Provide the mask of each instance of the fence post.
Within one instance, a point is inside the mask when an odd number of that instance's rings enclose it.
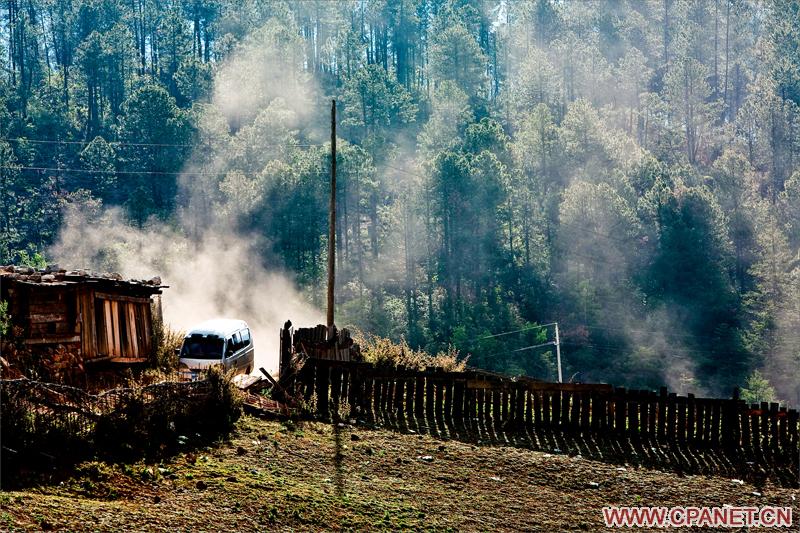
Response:
[[[708,438],[708,427],[706,423],[706,418],[709,407],[709,403],[704,399],[696,399],[695,404],[697,413],[696,417],[696,421],[695,444],[705,447],[709,444]]]
[[[476,395],[477,391],[475,389],[467,387],[467,382],[462,383],[462,388],[464,399],[464,411],[463,415],[465,426],[469,432],[477,433],[477,427],[475,426],[476,412]]]
[[[444,384],[441,379],[437,379],[435,384],[435,417],[437,421],[444,420],[444,415],[443,411],[444,403]]]
[[[425,406],[426,416],[429,423],[434,419],[434,385],[431,371],[426,371],[425,384]]]
[[[673,393],[669,393],[667,397],[667,441],[670,443],[674,443],[677,437],[676,422],[677,394]]]
[[[680,445],[685,445],[686,441],[686,424],[687,398],[685,397],[679,396],[676,398],[677,402],[676,406],[677,410],[677,440]]]
[[[327,420],[330,416],[329,409],[329,369],[328,365],[317,362],[316,367],[316,383],[317,405],[317,412],[322,418]]]
[[[351,365],[340,367],[341,373],[341,386],[340,401],[346,402],[348,405],[349,409],[351,405],[349,401],[349,391],[352,384],[352,378],[353,366]]]
[[[425,378],[423,373],[418,372],[415,381],[415,391],[414,409],[415,417],[418,427],[420,424],[420,420],[424,418],[425,396]]]
[[[353,414],[355,413],[355,407],[360,404],[360,402],[362,395],[359,367],[357,366],[351,366],[349,378],[349,384],[347,392],[348,403]]]
[[[638,395],[639,397],[638,391],[632,390],[628,393],[630,400],[627,404],[628,417],[628,432],[631,438],[638,441],[640,436],[638,412]]]
[[[738,428],[736,423],[735,410],[736,403],[738,400],[739,390],[736,386],[733,391],[732,399],[724,401],[724,407],[722,411],[722,419],[721,423],[722,439],[723,448],[727,451],[732,451],[735,447],[738,440]]]
[[[342,380],[342,368],[338,366],[332,366],[330,370],[331,395],[330,393],[332,414],[334,420],[338,420],[339,416],[340,397]]]
[[[656,425],[657,403],[657,394],[653,391],[649,391],[648,394],[649,411],[648,428],[648,433],[651,439],[655,439],[656,435]]]
[[[741,429],[741,445],[745,452],[745,456],[750,456],[753,452],[753,448],[751,432],[750,415],[747,413],[748,407],[743,400],[739,400],[736,405],[737,415]]]
[[[695,433],[696,405],[694,393],[687,393],[687,419],[686,434],[687,441],[691,444],[695,444]]]
[[[475,389],[477,406],[478,427],[479,429],[482,425],[485,429],[486,425],[486,421],[485,396],[485,389]]]
[[[591,422],[590,420],[591,429],[596,432],[602,430],[605,418],[605,397],[596,391],[593,391],[591,395],[591,407],[590,412]]]
[[[786,407],[780,407],[779,412],[780,427],[779,430],[779,437],[780,449],[788,458],[787,454],[790,448],[789,445],[787,426],[788,420],[788,412]]]
[[[773,453],[777,456],[779,449],[779,415],[778,417],[779,409],[779,404],[774,402],[770,404],[770,442],[771,446],[770,447]]]
[[[500,414],[500,418],[502,425],[508,420],[509,402],[509,392],[507,383],[503,379],[503,386],[501,390],[499,395],[501,404]]]
[[[561,401],[562,399],[560,390],[557,390],[552,397],[552,415],[551,422],[552,426],[560,428],[562,424],[561,421],[562,416]]]
[[[305,386],[304,395],[304,400],[308,403],[311,399],[313,395],[316,372],[316,366],[311,360],[307,360],[304,365],[301,371],[301,383]]]
[[[386,416],[390,416],[394,408],[394,395],[397,379],[396,374],[393,376],[387,376],[385,382],[385,387],[383,391],[382,405],[382,409]]]
[[[364,384],[364,394],[362,398],[362,403],[364,414],[370,421],[374,421],[376,418],[375,414],[372,409],[373,401],[372,402],[375,381],[374,376],[371,372],[365,375],[363,380]]]
[[[762,441],[762,452],[767,452],[770,448],[770,427],[769,402],[761,402],[760,407],[761,414],[760,421],[760,430]]]
[[[756,455],[760,455],[762,448],[762,428],[761,419],[762,421],[761,411],[758,404],[752,404],[751,410],[758,414],[751,415],[753,451]]]
[[[640,435],[643,440],[647,440],[650,436],[649,431],[650,415],[650,392],[645,390],[640,392],[640,400],[639,404],[640,412]]]
[[[403,371],[398,374],[395,385],[395,393],[393,405],[393,409],[398,420],[405,420],[404,415],[405,411],[404,407],[405,389],[404,391],[405,383],[405,378],[406,372]]]
[[[502,427],[502,412],[501,405],[502,389],[494,389],[491,391],[492,409],[492,422],[496,432],[499,433]]]
[[[525,417],[526,389],[523,383],[518,382],[515,387],[515,397],[516,401],[515,416],[515,424],[517,428],[523,428],[525,421]]]
[[[580,427],[580,393],[576,392],[567,393],[567,400],[566,405],[569,405],[570,417],[570,424],[571,429],[577,432]]]
[[[788,410],[787,418],[788,426],[789,448],[790,455],[796,459],[797,461],[800,450],[800,429],[798,426],[800,419],[800,413],[794,409]]]
[[[525,410],[525,424],[527,428],[531,428],[533,424],[533,394],[531,390],[527,387],[525,387],[524,392],[526,405]]]
[[[720,400],[712,400],[711,403],[712,414],[711,423],[711,446],[718,448],[721,441],[721,410],[722,406]]]
[[[626,433],[627,403],[628,399],[625,387],[618,387],[614,396],[615,410],[615,429],[619,435],[623,435]]]
[[[661,387],[659,392],[658,405],[658,417],[657,440],[662,443],[666,441],[667,415],[666,417],[668,395],[666,387]]]
[[[406,387],[405,414],[408,425],[412,420],[414,415],[415,385],[416,381],[415,372],[408,375],[406,382]]]
[[[542,413],[541,411],[542,419],[542,425],[545,427],[551,427],[551,398],[550,393],[546,391],[542,391]]]
[[[590,414],[591,405],[590,400],[593,392],[588,390],[582,392],[580,396],[580,424],[582,432],[587,433],[591,425]]]
[[[444,402],[443,406],[444,408],[444,415],[443,419],[452,422],[453,418],[452,416],[453,402],[453,392],[454,384],[452,378],[446,377],[442,382],[443,386]]]
[[[465,382],[460,380],[454,383],[453,390],[454,397],[453,400],[453,418],[455,422],[463,427],[466,427],[463,413],[464,399],[464,392]]]

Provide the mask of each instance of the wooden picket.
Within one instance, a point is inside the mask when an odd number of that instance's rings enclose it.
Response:
[[[523,378],[512,378],[473,370],[459,373],[433,368],[418,370],[383,368],[366,363],[317,359],[309,359],[295,377],[293,387],[319,417],[326,419],[339,418],[344,402],[351,415],[372,422],[444,436],[504,442],[525,442],[525,437],[536,436],[536,442],[553,442],[553,436],[573,442],[591,441],[629,456],[622,459],[640,460],[641,456],[672,457],[673,461],[703,453],[714,454],[724,453],[734,469],[746,469],[758,465],[768,466],[773,471],[797,472],[800,417],[797,410],[769,403],[746,405],[735,393],[732,399],[697,398],[693,395],[679,396],[663,388],[658,392],[615,388],[605,384],[546,383]],[[698,462],[688,459],[685,464],[675,465],[685,470]],[[716,461],[701,461],[706,464],[720,463]],[[662,453],[670,450],[682,453]]]

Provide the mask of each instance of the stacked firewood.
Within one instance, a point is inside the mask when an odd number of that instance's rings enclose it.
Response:
[[[69,350],[64,345],[59,345],[54,348],[47,348],[41,359],[42,365],[53,381],[67,383],[73,383],[85,373],[83,359],[79,351]]]
[[[63,345],[41,349],[34,352],[27,348],[10,342],[4,342],[2,346],[3,357],[0,363],[3,379],[11,379],[25,377],[59,383],[72,384],[78,383],[85,373],[83,356],[77,351],[70,350]]]

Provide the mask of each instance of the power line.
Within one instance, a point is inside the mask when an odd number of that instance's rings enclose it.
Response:
[[[44,144],[79,145],[89,145],[94,141],[47,140],[45,139],[31,139],[19,137],[17,138],[0,138],[0,141],[19,143]],[[194,148],[203,147],[203,144],[154,143],[127,142],[121,141],[105,141],[106,144],[118,146],[149,147],[171,147]],[[280,144],[259,145],[258,148],[285,147],[314,147],[323,146],[323,143],[303,143],[295,144],[288,142]]]
[[[196,172],[192,171],[180,172],[152,171],[137,171],[107,170],[76,169],[72,168],[45,167],[5,165],[7,166],[0,166],[0,169],[17,170],[27,170],[47,172],[75,172],[82,173],[105,174],[138,175],[196,175],[219,176],[223,172]]]
[[[553,346],[557,343],[554,341],[549,341],[544,343],[528,346],[516,349],[499,352],[490,355],[485,357],[493,357],[506,354],[513,353],[521,352],[546,346]]]
[[[16,138],[0,138],[0,141],[19,143],[44,144],[73,145],[88,145],[95,141],[88,141],[53,140],[41,139],[32,139],[21,137]],[[169,143],[131,143],[119,141],[109,141],[105,140],[106,144],[124,146],[144,146],[167,147],[185,147],[189,148],[197,146],[191,144]]]
[[[562,344],[581,348],[594,348],[610,352],[631,354],[635,351],[631,349],[620,348],[619,346],[590,343],[584,343],[569,341],[562,341]],[[716,352],[708,350],[690,349],[682,349],[673,350],[678,353],[683,352],[691,354],[713,355],[720,356],[733,356],[742,355],[728,352]]]
[[[508,331],[474,338],[467,341],[467,342],[471,342],[483,340],[522,332],[529,331],[537,329],[541,330],[542,329],[557,324],[554,322],[546,324],[529,326],[515,330]]]
[[[651,330],[646,330],[631,328],[625,328],[609,326],[604,327],[581,324],[580,326],[589,329],[608,332],[613,331],[630,332],[657,335],[668,338],[688,339],[692,340],[696,339],[717,340],[717,338],[713,337],[693,335],[688,333],[684,334],[676,333],[668,333]]]

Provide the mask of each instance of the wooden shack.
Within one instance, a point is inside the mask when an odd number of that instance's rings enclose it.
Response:
[[[8,308],[16,344],[33,353],[50,354],[56,349],[78,355],[78,363],[105,361],[120,363],[146,362],[151,354],[153,330],[153,315],[160,312],[161,279],[157,278],[146,280],[123,280],[119,274],[101,274],[78,270],[69,271],[49,267],[38,271],[30,267],[0,266],[0,300],[8,302]]]

